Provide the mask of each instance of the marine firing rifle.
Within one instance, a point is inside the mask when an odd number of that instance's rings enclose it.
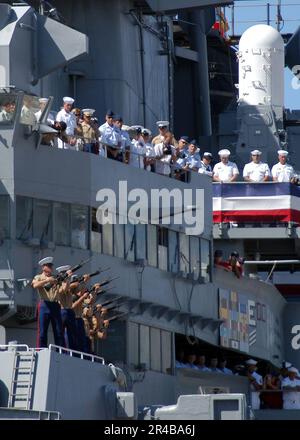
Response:
[[[71,271],[72,273],[76,272],[89,262],[91,261],[92,257],[89,258],[76,265],[71,267],[68,271],[64,271],[60,273],[54,277],[57,283],[59,284],[65,281],[69,276],[67,272]]]

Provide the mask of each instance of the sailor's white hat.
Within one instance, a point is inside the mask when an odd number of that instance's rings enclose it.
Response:
[[[136,131],[138,132],[142,132],[143,128],[143,127],[139,125],[135,125],[131,127],[130,126],[130,130]]]
[[[256,366],[257,365],[257,361],[253,360],[254,359],[250,359],[245,362],[247,366],[248,365],[252,365]]]
[[[131,127],[127,125],[123,125],[122,128],[123,131],[128,131],[132,128]]]
[[[73,98],[69,97],[64,97],[63,100],[64,103],[69,104],[73,104],[75,100]]]
[[[159,128],[168,127],[169,127],[170,124],[169,121],[157,121],[156,123]]]
[[[37,263],[41,266],[49,264],[53,264],[53,257],[46,257],[44,258]]]
[[[288,151],[284,150],[279,150],[277,151],[278,155],[287,156],[288,156],[289,152],[288,154]]]
[[[61,272],[65,272],[71,269],[71,266],[69,265],[64,265],[66,266],[61,266],[56,268],[56,271],[60,273]]]
[[[212,156],[213,158],[212,153],[208,152],[204,152],[203,155],[203,157],[207,157],[212,158]]]
[[[95,113],[95,109],[83,109],[82,112],[84,114],[91,115],[91,116]]]
[[[282,368],[287,368],[287,369],[293,366],[292,365],[290,362],[286,361],[284,361],[282,365],[284,367]]]
[[[299,374],[299,373],[298,369],[294,367],[290,367],[289,369],[288,367],[288,372],[292,372],[298,374]]]
[[[251,151],[251,155],[260,155],[263,153],[259,150],[255,149],[256,150]]]
[[[143,128],[142,133],[144,135],[146,135],[151,136],[152,134],[152,133],[149,129],[145,128]]]
[[[39,101],[39,103],[47,103],[48,102],[48,98],[40,98]]]
[[[223,156],[227,157],[230,156],[231,152],[227,149],[223,149],[219,151],[218,154],[219,156]]]

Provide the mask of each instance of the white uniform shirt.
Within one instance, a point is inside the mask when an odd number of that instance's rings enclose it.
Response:
[[[295,176],[295,172],[292,166],[286,163],[283,166],[280,162],[278,163],[272,167],[272,177],[277,179],[278,182],[290,182],[293,177]]]
[[[39,122],[40,118],[42,114],[42,112],[40,109],[39,111],[35,113],[36,120]]]
[[[249,177],[251,181],[258,182],[262,182],[265,176],[270,176],[270,171],[269,167],[266,163],[260,162],[257,164],[253,162],[249,162],[251,163],[246,164],[243,171],[243,177]]]
[[[110,126],[106,121],[106,123],[102,125],[99,129],[100,135],[99,142],[103,143],[110,145],[108,146],[117,147],[120,141],[121,144],[121,137],[114,126]]]
[[[255,410],[260,408],[260,398],[259,400],[260,391],[256,391],[256,390],[254,385],[250,383],[251,394],[251,398],[252,408],[253,409]],[[254,371],[251,375],[259,385],[263,385],[263,377]]]
[[[145,155],[147,158],[155,158],[155,153],[153,145],[150,143],[144,143],[144,147]],[[147,165],[146,168],[147,171],[151,171],[151,165]]]
[[[292,380],[288,377],[284,379],[283,379],[282,383],[283,395],[283,409],[300,409],[300,393],[299,391],[295,391],[289,390],[284,391],[284,387],[286,386],[291,387],[295,387],[300,386],[300,380],[296,379]]]
[[[223,182],[227,182],[231,180],[232,177],[238,175],[239,171],[237,165],[234,163],[229,161],[227,164],[220,162],[215,165],[213,170],[213,174],[217,177]]]
[[[154,149],[156,158],[157,157],[162,157],[158,160],[156,160],[155,169],[156,172],[163,175],[168,175],[171,173],[171,169],[170,164],[172,159],[172,155],[165,155],[163,154],[163,150],[165,146],[162,142],[159,144],[155,145]],[[175,154],[175,147],[171,145],[172,154]]]
[[[117,132],[119,135],[121,144],[121,148],[122,152],[126,152],[125,151],[130,149],[131,145],[131,140],[129,135],[127,131],[120,129],[122,130],[117,130]]]
[[[56,117],[56,121],[61,122],[65,122],[67,126],[66,131],[66,135],[71,136],[73,136],[75,131],[75,129],[77,126],[77,122],[76,117],[73,113],[69,112],[65,112],[67,111],[65,109],[61,109],[63,110],[59,111]]]
[[[133,139],[131,143],[129,165],[130,165],[137,168],[144,169],[144,157],[146,153],[145,145],[144,144],[141,140],[137,140]]]

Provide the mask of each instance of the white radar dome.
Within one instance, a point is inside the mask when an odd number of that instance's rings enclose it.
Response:
[[[284,107],[284,71],[285,63],[284,42],[279,32],[274,28],[270,26],[262,24],[258,24],[247,29],[240,39],[238,56],[239,62],[239,101],[241,104],[256,105],[267,105]]]

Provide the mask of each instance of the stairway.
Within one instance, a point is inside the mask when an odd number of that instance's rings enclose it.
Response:
[[[33,386],[33,380],[35,368],[36,355],[34,351],[22,351],[20,352],[16,351],[14,355],[14,365],[12,374],[12,378],[8,402],[8,408],[26,409],[27,410],[31,409],[32,404]]]

